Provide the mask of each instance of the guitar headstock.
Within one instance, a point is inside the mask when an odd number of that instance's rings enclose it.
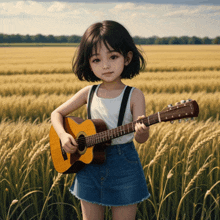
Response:
[[[161,111],[160,114],[161,121],[169,121],[173,122],[175,120],[179,119],[181,121],[180,119],[186,118],[188,119],[189,118],[197,117],[199,113],[199,107],[196,101],[194,100],[189,99],[187,100],[181,100],[181,102],[179,102],[174,106],[171,105],[171,104],[166,108]]]

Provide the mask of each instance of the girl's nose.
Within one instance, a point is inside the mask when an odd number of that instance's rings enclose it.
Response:
[[[104,62],[103,65],[103,69],[109,69],[110,67],[110,66],[109,62]]]

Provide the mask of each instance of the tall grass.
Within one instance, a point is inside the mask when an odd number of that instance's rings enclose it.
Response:
[[[174,104],[183,99],[193,98],[198,102],[200,109],[199,117],[195,120],[181,123],[162,123],[151,126],[149,140],[143,144],[135,143],[144,171],[151,197],[147,200],[138,204],[137,219],[162,220],[199,220],[220,220],[219,202],[220,198],[220,125],[219,120],[220,98],[220,77],[219,72],[220,46],[202,46],[148,46],[142,48],[148,61],[147,71],[131,80],[124,80],[125,84],[141,89],[144,93],[146,101],[146,116],[160,111],[169,104]],[[54,169],[50,155],[48,134],[51,125],[49,117],[52,111],[59,105],[67,100],[80,89],[92,83],[78,81],[71,72],[71,60],[75,49],[70,47],[62,48],[40,48],[0,48],[0,202],[0,220],[23,219],[67,220],[70,215],[72,219],[82,219],[80,203],[68,190],[74,179],[75,175],[60,175]],[[86,105],[72,114],[86,119]],[[106,219],[111,220],[111,209],[107,206],[105,214]]]
[[[181,123],[175,122],[174,124],[166,123],[157,124],[151,127],[149,140],[144,144],[135,143],[145,174],[151,197],[138,205],[137,219],[144,219],[215,219],[219,219],[219,197],[220,162],[219,158],[220,146],[219,142],[220,136],[220,123],[216,121],[212,122],[209,120],[205,122],[191,122]],[[70,214],[75,219],[81,219],[80,202],[69,193],[68,189],[71,185],[75,175],[61,175],[56,173],[51,160],[48,142],[48,134],[50,126],[50,122],[46,120],[39,124],[37,122],[31,123],[20,119],[16,122],[2,121],[0,127],[1,137],[1,144],[0,153],[1,157],[0,172],[0,185],[1,189],[0,196],[2,203],[0,210],[1,219],[67,219]],[[107,220],[111,218],[110,210],[106,209]]]
[[[211,122],[208,120],[205,122],[195,122],[171,125],[160,124],[152,127],[150,137],[146,144],[136,146],[142,162],[146,177],[149,182],[150,191],[153,197],[147,201],[148,205],[146,210],[148,219],[198,219],[202,218],[207,219],[219,219],[219,208],[220,172],[219,167],[220,161],[219,156],[219,141],[220,135],[219,122]],[[207,193],[211,196],[206,202],[203,198],[207,198]],[[151,205],[151,215],[148,211]],[[149,218],[149,216],[154,216],[154,218]]]
[[[165,71],[195,71],[216,70],[220,70],[220,65],[218,61],[220,60],[220,45],[166,45],[162,46],[154,45],[149,45],[140,47],[147,62],[147,70],[152,72]],[[11,47],[2,47],[0,50],[0,74],[8,75],[13,73],[18,74],[32,72],[30,73],[57,72],[61,70],[65,72],[71,72],[71,63],[76,47],[25,47],[21,48]]]
[[[16,122],[7,122],[3,121],[0,126],[1,138],[2,136],[0,152],[1,159],[0,170],[0,183],[1,191],[0,196],[1,200],[0,213],[0,219],[66,219],[68,212],[64,211],[64,207],[68,206],[66,210],[70,209],[70,214],[77,217],[77,211],[72,206],[76,202],[74,198],[68,194],[67,186],[70,185],[74,176],[62,176],[56,173],[53,167],[50,155],[48,139],[49,140],[48,134],[50,126],[50,123],[46,120],[39,124],[37,122],[31,123],[23,122],[25,121],[21,119]],[[61,207],[59,214],[55,209]]]
[[[191,93],[204,92],[209,93],[220,92],[220,76],[218,71],[208,71],[206,72],[198,72],[191,74],[190,72],[174,73],[150,73],[144,72],[135,78],[131,80],[122,80],[127,84],[138,88],[147,93],[172,93],[193,92]],[[63,94],[68,95],[73,94],[79,90],[87,85],[92,84],[87,82],[79,82],[73,74],[62,74],[56,75],[51,74],[47,75],[38,75],[0,76],[0,93],[2,96],[21,95],[23,96],[32,94],[37,96],[43,93],[52,94]]]
[[[17,121],[19,117],[23,117],[27,120],[32,121],[36,120],[38,118],[41,122],[48,118],[53,110],[64,102],[71,98],[73,95],[53,95],[43,94],[38,96],[32,95],[20,96],[12,95],[14,96],[0,97],[0,103],[2,103],[0,110],[0,121],[6,118],[11,119]],[[162,93],[158,94],[158,93],[149,94],[145,92],[146,106],[146,114],[149,115],[154,113],[160,111],[169,104],[175,105],[175,103],[181,100],[185,100],[190,98],[195,100],[198,102],[200,109],[200,113],[198,119],[199,121],[208,119],[211,117],[214,119],[220,119],[219,113],[220,99],[219,101],[220,92],[210,93],[201,92],[197,93],[172,93],[174,94]],[[87,118],[86,106],[85,105],[72,114],[76,114],[85,119]]]

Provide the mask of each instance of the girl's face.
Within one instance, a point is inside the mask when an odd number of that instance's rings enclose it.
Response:
[[[123,55],[116,51],[109,45],[108,46],[110,50],[108,50],[108,49],[102,41],[101,45],[97,45],[97,53],[96,55],[95,50],[93,47],[92,55],[89,60],[90,65],[91,69],[95,75],[96,76],[100,79],[105,82],[115,82],[121,80],[121,73],[123,72],[124,66],[129,64],[132,58],[132,52],[128,52],[128,57],[125,59]]]

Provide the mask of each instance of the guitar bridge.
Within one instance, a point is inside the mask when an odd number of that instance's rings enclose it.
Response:
[[[61,151],[64,161],[68,159],[67,156],[66,152],[65,151],[62,146],[61,141],[60,142]]]

